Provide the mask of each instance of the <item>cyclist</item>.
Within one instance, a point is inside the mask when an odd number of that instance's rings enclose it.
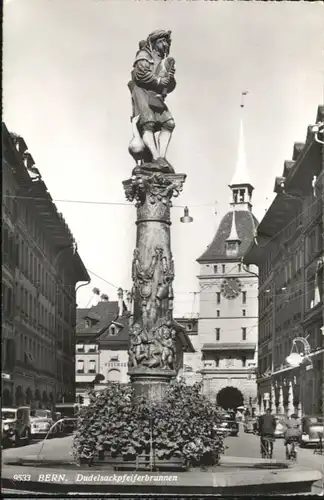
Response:
[[[300,437],[301,433],[301,421],[294,412],[286,422],[286,428],[284,434],[284,443],[286,450],[286,459],[290,459],[292,448],[292,443],[298,441]]]
[[[268,408],[265,413],[259,417],[259,429],[261,450],[261,454],[262,458],[266,458],[266,451],[268,448],[268,442],[270,446],[269,454],[269,457],[272,458],[273,452],[273,447],[274,437],[276,426],[276,422],[275,417],[271,414],[271,410]]]

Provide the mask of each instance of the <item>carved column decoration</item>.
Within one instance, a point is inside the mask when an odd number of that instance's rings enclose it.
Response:
[[[137,170],[137,174],[123,183],[127,199],[134,202],[137,209],[137,233],[132,268],[133,287],[132,291],[133,303],[133,322],[130,329],[129,362],[129,375],[138,393],[146,395],[151,398],[161,399],[163,390],[163,386],[176,376],[176,337],[179,326],[173,321],[173,294],[174,266],[170,243],[170,210],[172,196],[178,196],[182,189],[186,174],[168,174]]]

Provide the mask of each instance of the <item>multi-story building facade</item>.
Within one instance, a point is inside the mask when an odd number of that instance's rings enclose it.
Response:
[[[76,371],[75,375],[76,383],[76,391],[77,397],[82,396],[86,401],[88,388],[93,385],[95,378],[96,380],[95,386],[102,385],[103,388],[108,381],[114,381],[127,382],[128,378],[127,374],[128,368],[128,333],[129,314],[120,290],[118,301],[109,301],[109,299],[105,298],[89,309],[77,309],[76,346]]]
[[[5,405],[18,405],[25,404],[49,406],[54,404],[64,397],[73,400],[75,396],[74,379],[75,366],[74,357],[76,310],[76,282],[91,280],[77,251],[73,237],[61,214],[57,210],[23,139],[19,136],[9,133],[6,126],[2,123],[3,153],[3,170],[2,267],[2,295],[3,305],[2,328],[2,400]]]
[[[270,406],[278,412],[319,413],[323,404],[324,338],[322,333],[323,321],[323,264],[324,260],[323,241],[323,145],[317,142],[310,125],[305,144],[295,143],[292,161],[285,161],[282,177],[276,178],[275,187],[276,196],[258,227],[257,236],[246,255],[244,260],[246,264],[256,264],[259,268],[259,354],[258,395],[260,410]],[[305,360],[300,366],[293,367],[289,365],[286,359],[294,351],[302,352]],[[324,107],[319,107],[316,121],[323,121]]]
[[[110,381],[125,383],[129,382],[128,367],[129,328],[131,317],[129,301],[124,302],[123,291],[118,289],[118,301],[103,300],[89,309],[77,309],[77,325],[76,332],[77,336],[76,349],[76,395],[83,397],[84,405],[88,403],[88,391],[91,386],[98,390],[104,389]],[[176,355],[177,363],[176,372],[183,371],[183,360],[184,352],[193,352],[193,347],[184,327],[183,331],[179,332],[177,339],[177,351]]]
[[[257,292],[258,282],[255,265],[248,268],[242,265],[242,259],[254,236],[258,223],[252,212],[252,205],[251,201],[253,188],[248,176],[244,146],[243,125],[241,124],[238,160],[234,176],[229,186],[231,191],[230,210],[222,219],[213,240],[197,261],[200,265],[199,283],[200,287],[200,305],[198,325],[198,338],[199,346],[196,357],[196,369],[202,377],[206,394],[220,406],[231,408],[246,405],[253,406],[256,402],[256,385],[255,376],[257,357],[258,313],[258,303]]]

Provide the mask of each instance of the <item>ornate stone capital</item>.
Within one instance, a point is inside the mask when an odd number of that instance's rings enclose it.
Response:
[[[160,202],[167,206],[171,206],[171,200],[172,196],[177,197],[183,189],[183,185],[186,178],[186,174],[176,174],[156,172],[139,172],[131,177],[131,178],[123,182],[125,193],[127,200],[133,202],[135,199],[135,205],[139,207],[147,201],[152,205]]]

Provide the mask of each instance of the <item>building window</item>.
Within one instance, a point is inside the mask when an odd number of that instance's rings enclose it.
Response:
[[[241,264],[238,264],[238,272],[241,272]]]
[[[216,293],[217,303],[218,304],[222,303],[221,302],[221,294],[222,293],[218,292]]]
[[[245,189],[240,189],[239,192],[239,202],[244,202],[245,200]]]
[[[230,356],[229,356],[226,361],[226,367],[229,368],[233,368],[234,366],[234,359]]]
[[[218,266],[216,265],[213,266],[214,274],[217,274],[218,272]]]
[[[95,373],[96,371],[96,361],[94,360],[90,360],[89,363],[88,373]]]
[[[96,345],[94,344],[89,344],[88,347],[88,352],[96,352]]]
[[[245,292],[242,292],[242,303],[245,304],[246,304],[246,300],[247,292],[243,291]]]
[[[227,254],[231,256],[237,254],[239,247],[237,242],[226,242],[226,250]]]
[[[77,344],[76,349],[77,347],[77,352],[84,352],[84,344]]]
[[[246,367],[246,358],[244,355],[242,358],[242,367]]]
[[[219,366],[219,357],[216,357],[215,360],[215,364],[218,369]]]
[[[87,328],[87,329],[91,327],[91,321],[88,319],[86,319],[85,322],[85,328]]]
[[[224,263],[223,265],[222,263],[222,273],[225,273],[226,268]]]
[[[245,318],[246,314],[246,310],[244,308],[242,311],[242,314]]]
[[[220,310],[217,310],[216,313],[217,317],[220,317]]]
[[[82,360],[78,360],[77,363],[77,373],[84,373],[84,361]]]
[[[117,332],[116,329],[115,325],[111,325],[109,330],[109,334],[112,336],[115,336]]]
[[[242,327],[242,340],[246,340],[246,327]]]
[[[220,328],[216,328],[215,330],[216,334],[216,341],[219,341],[220,339]]]

